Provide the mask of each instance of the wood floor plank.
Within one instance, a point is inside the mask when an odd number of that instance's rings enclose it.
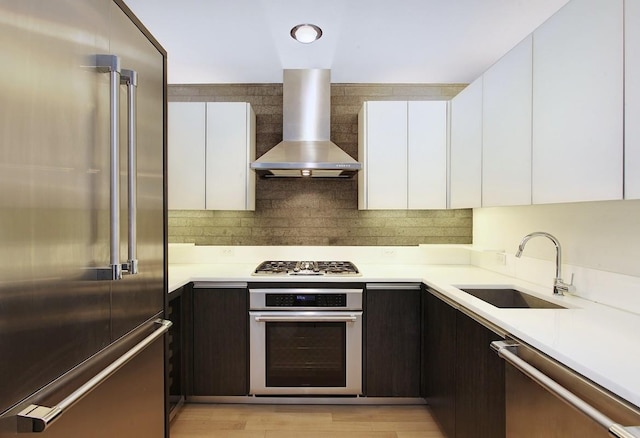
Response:
[[[177,432],[179,433],[174,433],[172,428],[171,433],[171,438],[265,438],[265,431],[248,431],[242,430],[236,431],[214,430],[204,433],[198,433],[198,434],[189,432],[187,433]]]
[[[370,423],[364,422],[347,422],[335,423],[330,421],[326,422],[283,421],[278,421],[273,420],[269,421],[247,421],[245,430],[261,430],[272,431],[274,430],[283,431],[306,430],[324,432],[348,431],[355,432],[373,431]]]
[[[368,431],[364,432],[344,431],[316,431],[304,430],[285,431],[276,430],[266,432],[265,438],[398,438],[395,432],[376,432]]]
[[[415,421],[397,421],[395,422],[370,422],[373,431],[379,431],[430,431],[434,430],[439,430],[436,426],[432,425],[432,423],[424,421],[417,422]]]
[[[403,432],[401,431],[396,433],[397,438],[444,438],[446,437],[438,430],[435,431],[431,431],[417,432],[418,431]]]
[[[432,417],[426,405],[393,406],[363,405],[289,405],[185,404],[172,422],[170,432],[172,438],[340,438],[444,438]]]

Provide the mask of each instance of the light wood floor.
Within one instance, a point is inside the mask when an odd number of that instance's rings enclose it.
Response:
[[[342,438],[444,438],[426,406],[364,406],[342,405],[245,405],[185,404],[171,423],[171,438]]]

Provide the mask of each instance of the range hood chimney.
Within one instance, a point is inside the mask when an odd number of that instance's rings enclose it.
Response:
[[[331,110],[330,87],[330,69],[296,69],[283,71],[283,140],[249,165],[260,176],[265,178],[280,177],[332,177],[349,178],[362,168],[360,164],[330,140],[330,114]]]

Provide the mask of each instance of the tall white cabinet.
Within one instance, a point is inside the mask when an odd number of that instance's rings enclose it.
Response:
[[[407,209],[445,209],[447,205],[447,152],[448,130],[448,101],[409,101],[408,105],[407,142],[408,147],[407,182],[408,190]]]
[[[205,147],[206,119],[206,104],[199,102],[169,102],[168,107],[168,165],[168,208],[174,210],[205,210]]]
[[[397,101],[375,102],[365,102],[359,113],[358,157],[362,165],[362,169],[358,174],[358,205],[359,209],[407,209],[407,102]]]
[[[625,140],[625,199],[640,199],[640,0],[625,0]]]
[[[487,207],[531,204],[531,149],[532,127],[531,119],[532,109],[532,36],[530,35],[508,53],[483,74],[482,121],[482,206]]]
[[[255,172],[249,168],[250,162],[255,160],[255,128],[256,120],[254,112],[249,103],[237,102],[232,103],[222,102],[208,102],[207,106],[206,165],[206,209],[219,210],[255,210]]]
[[[533,35],[533,141],[532,194],[533,204],[582,201],[622,199],[623,159],[623,0],[575,0],[570,2],[536,30]]]
[[[450,208],[473,208],[482,206],[482,192],[481,188],[482,176],[482,120],[483,78],[479,77],[451,100],[451,110],[450,159],[449,204]]]
[[[168,116],[168,208],[173,210],[177,209],[194,210],[255,210],[255,174],[248,166],[255,158],[255,115],[249,103],[233,102],[188,102],[170,102]]]
[[[447,101],[375,101],[365,102],[359,114],[358,156],[363,168],[358,174],[358,209],[433,209],[446,208]]]

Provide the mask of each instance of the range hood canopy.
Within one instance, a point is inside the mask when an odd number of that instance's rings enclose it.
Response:
[[[302,70],[283,70],[283,140],[255,161],[249,165],[259,175],[266,178],[277,177],[332,177],[349,178],[362,168],[360,164],[330,140],[330,69],[306,69]]]

